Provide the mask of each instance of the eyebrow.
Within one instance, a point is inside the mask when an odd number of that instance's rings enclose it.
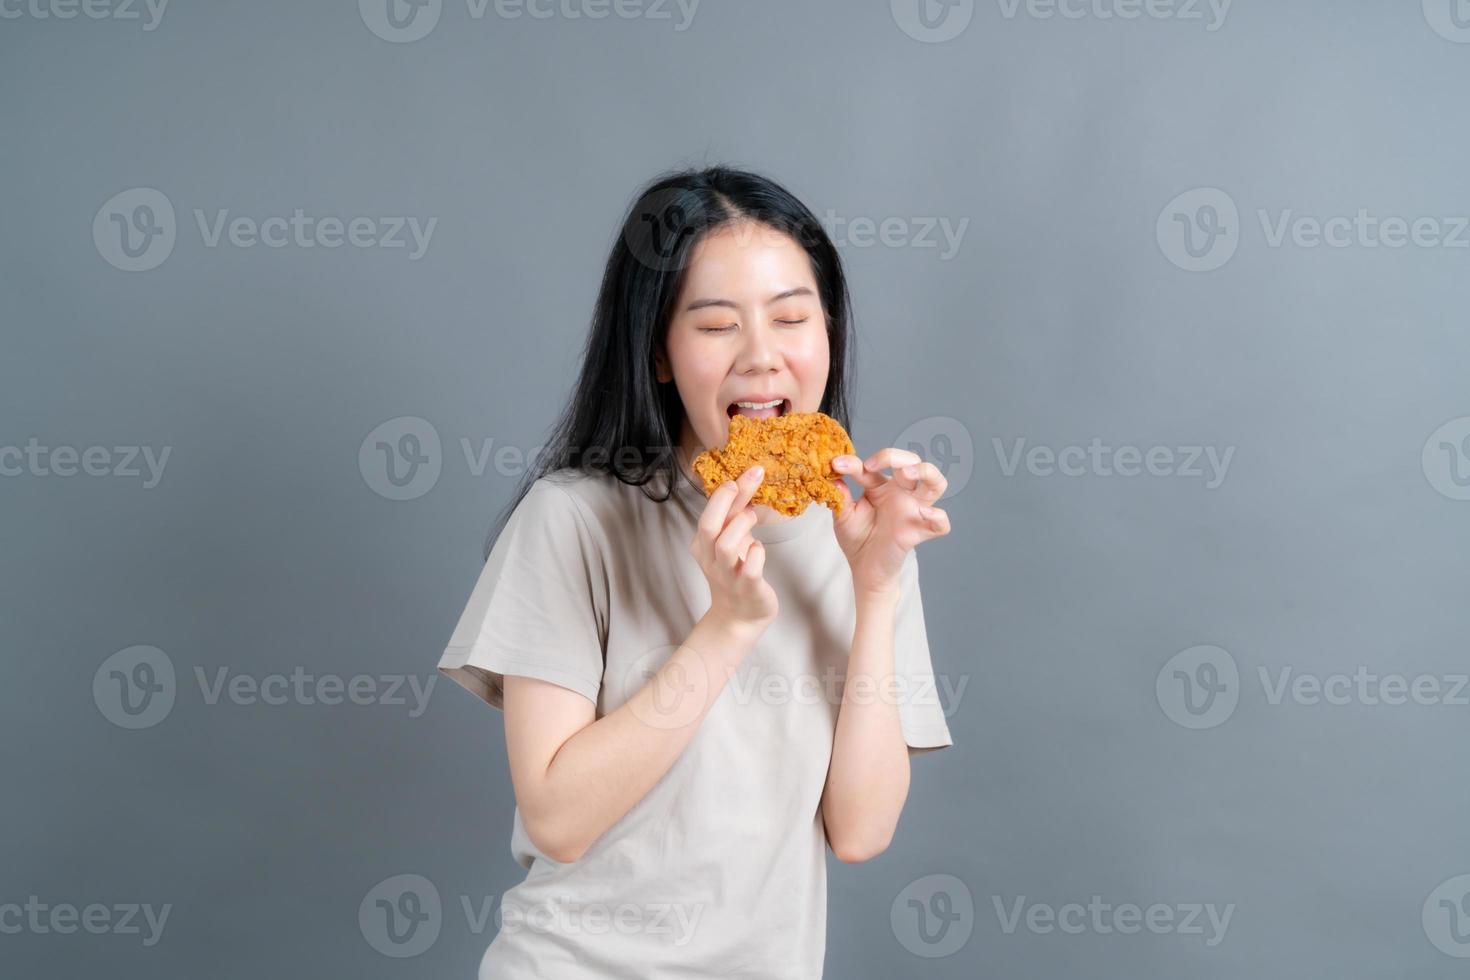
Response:
[[[715,298],[706,298],[693,301],[685,307],[684,312],[690,312],[709,307],[719,306],[728,307],[733,309],[737,308],[737,304],[732,300]],[[810,287],[800,286],[777,294],[769,298],[766,305],[772,304],[791,297],[801,295],[815,295]]]

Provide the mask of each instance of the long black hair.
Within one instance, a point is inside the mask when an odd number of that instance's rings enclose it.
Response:
[[[807,252],[826,317],[830,358],[827,383],[819,410],[849,429],[848,380],[854,368],[850,296],[839,255],[823,227],[805,205],[772,179],[744,170],[717,166],[663,173],[643,188],[630,206],[608,258],[582,357],[580,374],[568,402],[486,540],[484,552],[487,558],[507,519],[539,477],[568,468],[613,475],[623,483],[640,487],[649,498],[663,503],[673,494],[680,464],[676,450],[685,410],[675,385],[656,380],[655,354],[663,345],[687,264],[696,244],[714,229],[748,220],[789,235]]]

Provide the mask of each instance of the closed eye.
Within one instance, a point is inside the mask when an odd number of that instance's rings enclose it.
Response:
[[[736,325],[731,324],[727,325],[714,327],[702,327],[698,328],[699,332],[706,333],[723,333],[731,330],[736,329]],[[791,326],[797,326],[808,322],[808,318],[804,318],[797,320],[776,320],[775,322],[779,324]]]

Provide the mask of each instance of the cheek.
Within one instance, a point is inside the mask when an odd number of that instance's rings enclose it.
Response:
[[[688,408],[696,412],[707,411],[708,404],[720,388],[730,368],[723,358],[708,350],[701,350],[701,345],[672,342],[668,350],[678,388]]]
[[[788,352],[788,361],[795,372],[799,374],[804,382],[824,382],[829,365],[830,353],[825,332],[814,332],[811,336],[804,338]]]

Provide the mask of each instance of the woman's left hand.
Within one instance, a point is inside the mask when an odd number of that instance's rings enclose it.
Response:
[[[835,481],[844,499],[843,513],[834,518],[833,526],[838,541],[851,567],[855,589],[860,593],[897,593],[900,572],[908,552],[921,542],[947,534],[951,527],[945,510],[933,506],[947,488],[947,480],[934,464],[926,462],[913,452],[891,447],[875,452],[864,461],[853,455],[836,456],[831,465],[839,475],[853,477],[863,488],[862,499],[854,501],[846,483],[838,477]],[[892,468],[892,477],[882,474],[884,468]]]

